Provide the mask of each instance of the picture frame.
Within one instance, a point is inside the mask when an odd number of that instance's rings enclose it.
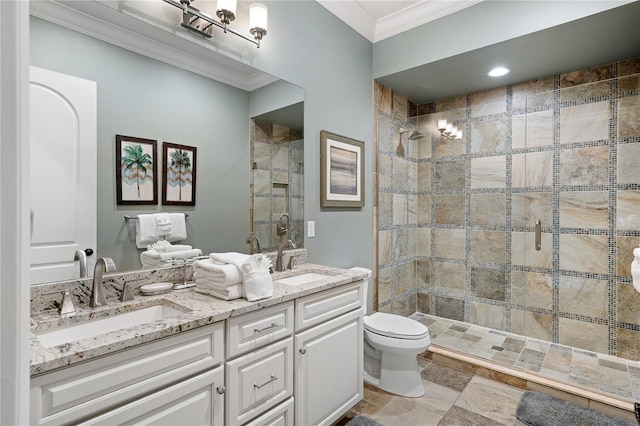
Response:
[[[116,135],[116,191],[117,205],[158,205],[157,141],[148,139],[121,135]]]
[[[190,146],[167,142],[163,142],[163,170],[162,205],[171,205],[195,206],[196,200],[196,178],[197,148]]]
[[[364,206],[364,142],[339,135],[322,130],[320,133],[321,149],[320,157],[321,161],[321,207],[340,207],[355,208]]]

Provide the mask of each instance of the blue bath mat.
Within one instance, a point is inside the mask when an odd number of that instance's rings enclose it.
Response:
[[[591,426],[635,426],[635,424],[620,418],[571,403],[564,400],[536,392],[527,391],[522,396],[517,407],[516,414],[516,418],[526,425],[533,426],[566,426],[570,425]]]

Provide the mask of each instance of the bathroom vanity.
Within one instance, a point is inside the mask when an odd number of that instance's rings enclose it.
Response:
[[[254,303],[242,299],[224,301],[186,289],[156,296],[136,296],[133,302],[114,303],[99,309],[79,309],[74,317],[64,318],[46,311],[34,316],[31,340],[31,424],[106,424],[143,423],[219,425],[262,424],[308,425],[333,423],[354,406],[363,396],[363,272],[305,264],[296,270],[273,274],[274,296]],[[106,319],[117,321],[119,317],[136,325],[72,341],[74,328]],[[137,319],[133,316],[153,310],[160,320]],[[48,328],[53,331],[51,340],[45,335]]]

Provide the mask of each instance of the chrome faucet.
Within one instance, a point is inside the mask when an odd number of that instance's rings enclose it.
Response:
[[[79,261],[79,270],[80,278],[88,277],[87,276],[87,257],[85,251],[81,250],[76,250],[74,254],[74,261]]]
[[[249,236],[246,241],[246,243],[250,245],[250,252],[249,254],[261,253],[261,249],[259,240],[254,236],[253,231]],[[255,241],[257,248],[258,249],[254,251],[253,241]]]
[[[277,254],[275,271],[281,272],[282,271],[286,270],[284,266],[283,253],[284,249],[287,244],[290,244],[293,249],[297,248],[297,247],[293,241],[289,239],[283,239],[278,249]]]
[[[93,283],[90,301],[90,307],[95,308],[101,306],[108,305],[104,294],[102,280],[103,273],[108,272],[112,272],[116,270],[116,266],[114,262],[111,258],[104,258],[100,257],[96,262],[94,270]]]

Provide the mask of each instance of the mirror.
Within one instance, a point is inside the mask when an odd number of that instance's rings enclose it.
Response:
[[[289,150],[298,162],[296,170],[300,172],[294,185],[300,187],[295,208],[301,215],[295,219],[302,224],[302,114],[304,89],[239,63],[234,66],[242,68],[244,75],[252,75],[250,87],[239,87],[183,69],[179,61],[167,54],[167,61],[174,61],[175,66],[74,31],[35,16],[32,9],[31,26],[31,65],[97,82],[97,162],[95,166],[97,181],[97,246],[89,260],[95,261],[99,257],[112,257],[119,272],[141,270],[140,252],[135,243],[135,221],[125,221],[124,216],[161,212],[183,212],[187,214],[187,239],[180,242],[201,249],[204,254],[222,251],[249,252],[248,236],[254,227],[250,215],[252,206],[251,139],[253,123],[268,122],[274,127],[289,126],[299,146]],[[195,206],[162,205],[162,176],[158,180],[158,205],[116,205],[115,139],[117,134],[157,141],[158,163],[162,164],[162,147],[165,142],[197,147],[197,182]],[[297,110],[298,122],[295,127],[277,116],[287,110]],[[74,252],[69,254],[69,262],[73,262]],[[82,1],[77,7],[89,7]],[[38,178],[47,179],[45,171]],[[158,167],[158,175],[162,174],[162,167]]]

